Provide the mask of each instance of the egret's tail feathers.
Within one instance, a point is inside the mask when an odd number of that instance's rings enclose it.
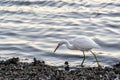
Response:
[[[97,45],[93,48],[99,49],[100,48],[102,47],[98,45]]]

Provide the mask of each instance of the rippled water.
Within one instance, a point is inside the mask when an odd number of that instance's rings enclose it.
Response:
[[[120,0],[66,0],[0,0],[0,54],[1,58],[17,57],[17,56],[22,58],[23,59],[27,58],[31,60],[34,56],[35,57],[39,59],[44,60],[49,64],[56,65],[62,65],[65,61],[69,61],[71,65],[75,65],[80,64],[83,58],[82,57],[82,52],[69,50],[64,46],[63,46],[58,50],[56,54],[52,53],[56,46],[57,46],[57,42],[62,39],[68,39],[68,40],[80,35],[84,35],[89,37],[95,40],[101,47],[102,48],[94,50],[97,54],[97,55],[100,60],[102,65],[110,65],[116,63],[120,60]],[[85,65],[92,65],[90,66],[96,65],[95,60],[92,55],[88,52],[86,53],[87,57],[87,58],[85,62]]]

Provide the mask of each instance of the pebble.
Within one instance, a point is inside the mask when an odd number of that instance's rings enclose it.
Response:
[[[36,59],[37,58],[34,58],[32,63],[25,63],[19,62],[19,58],[13,58],[9,59],[5,61],[0,61],[0,80],[120,80],[120,66],[119,68],[120,63],[113,66],[113,68],[107,67],[102,68],[96,67],[92,67],[82,68],[71,70],[71,66],[70,68],[68,61],[65,61],[64,66],[63,65],[64,69],[63,70],[59,70],[59,67],[51,66],[50,66],[46,64],[45,65],[45,61],[41,61]]]

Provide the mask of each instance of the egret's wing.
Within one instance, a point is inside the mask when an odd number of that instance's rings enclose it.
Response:
[[[88,48],[98,48],[99,46],[99,45],[95,43],[96,42],[91,39],[86,37],[78,37],[74,39],[72,43],[73,43],[74,47],[79,48],[77,49]]]

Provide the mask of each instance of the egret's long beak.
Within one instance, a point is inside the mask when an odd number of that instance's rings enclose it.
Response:
[[[58,44],[54,51],[55,54],[56,50],[60,47],[60,44]]]

